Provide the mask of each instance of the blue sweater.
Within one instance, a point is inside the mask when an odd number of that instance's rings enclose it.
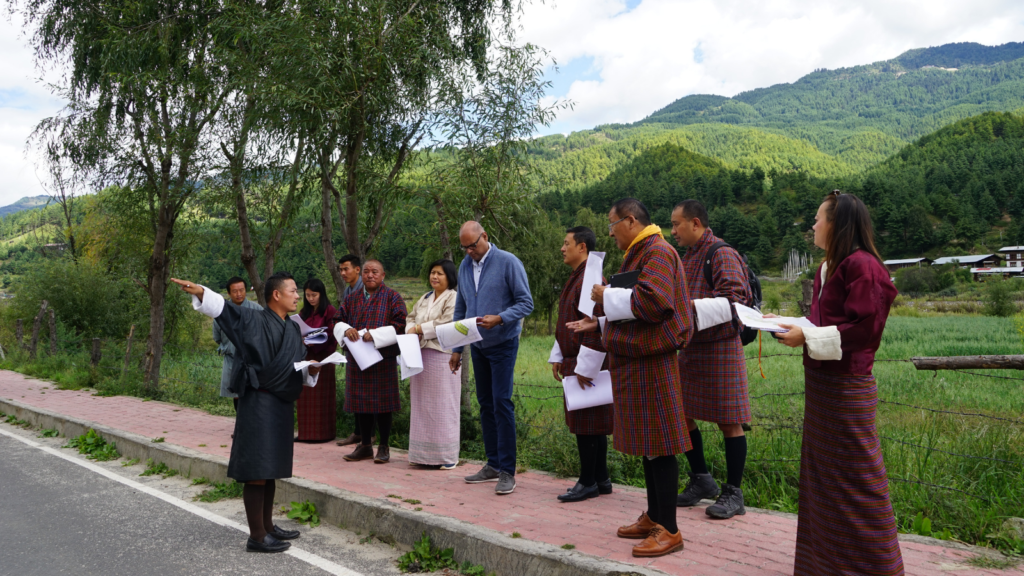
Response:
[[[531,313],[534,307],[527,276],[523,265],[517,257],[491,244],[483,264],[478,289],[474,284],[472,259],[468,257],[461,262],[458,275],[458,287],[454,315],[454,320],[492,315],[499,315],[502,319],[502,324],[489,330],[481,329],[482,341],[473,345],[485,348],[500,344],[519,336],[521,332],[521,320]],[[454,352],[462,353],[462,348],[454,348]]]

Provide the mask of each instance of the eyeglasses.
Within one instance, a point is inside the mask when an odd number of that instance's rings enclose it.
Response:
[[[630,217],[628,216],[626,217],[621,218],[615,222],[611,223],[608,225],[608,229],[609,233],[611,233],[616,225],[626,219]]]
[[[478,243],[482,237],[483,233],[481,233],[476,240],[472,243],[468,245],[460,245],[460,246],[462,250],[467,252],[470,250],[475,249]]]

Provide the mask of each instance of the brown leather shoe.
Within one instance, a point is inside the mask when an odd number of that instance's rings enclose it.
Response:
[[[354,462],[373,458],[373,448],[369,445],[359,444],[353,452],[343,457],[346,461]]]
[[[355,444],[359,444],[361,441],[361,436],[351,434],[347,437],[336,441],[336,445],[341,446],[346,446]]]
[[[667,530],[660,525],[656,524],[650,532],[649,536],[641,543],[633,547],[632,551],[633,557],[659,557],[684,549],[684,542],[680,532],[671,535]]]
[[[389,462],[390,458],[390,453],[389,446],[385,445],[380,445],[378,448],[377,453],[374,459],[374,464],[385,464]]]
[[[632,539],[643,539],[647,538],[653,528],[660,526],[652,521],[644,511],[639,517],[636,523],[618,528],[617,532],[617,536],[621,538]]]

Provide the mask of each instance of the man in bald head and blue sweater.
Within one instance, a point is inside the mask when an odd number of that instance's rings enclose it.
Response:
[[[464,478],[467,483],[497,482],[496,494],[510,494],[515,490],[516,448],[516,432],[512,392],[514,371],[523,319],[532,312],[534,306],[524,266],[517,257],[490,244],[487,233],[477,221],[468,221],[460,228],[460,244],[467,256],[460,265],[458,277],[459,286],[454,313],[454,321],[476,317],[483,339],[470,347],[487,462],[478,473]],[[461,365],[463,348],[454,348],[449,367],[454,371]]]

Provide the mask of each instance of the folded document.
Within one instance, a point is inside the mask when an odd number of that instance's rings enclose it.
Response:
[[[600,371],[592,381],[593,385],[581,388],[577,376],[566,376],[563,380],[563,388],[567,409],[571,411],[609,404],[613,403],[612,383],[609,371]]]
[[[738,303],[733,303],[739,319],[745,327],[763,331],[781,333],[789,330],[778,325],[783,324],[791,325],[803,328],[810,327],[814,327],[814,325],[804,317],[792,317],[764,318],[760,312],[754,309]]]
[[[447,350],[452,348],[465,346],[482,340],[483,338],[479,331],[477,324],[477,318],[474,317],[445,324],[439,326],[435,326],[435,331],[439,342],[442,348]]]

